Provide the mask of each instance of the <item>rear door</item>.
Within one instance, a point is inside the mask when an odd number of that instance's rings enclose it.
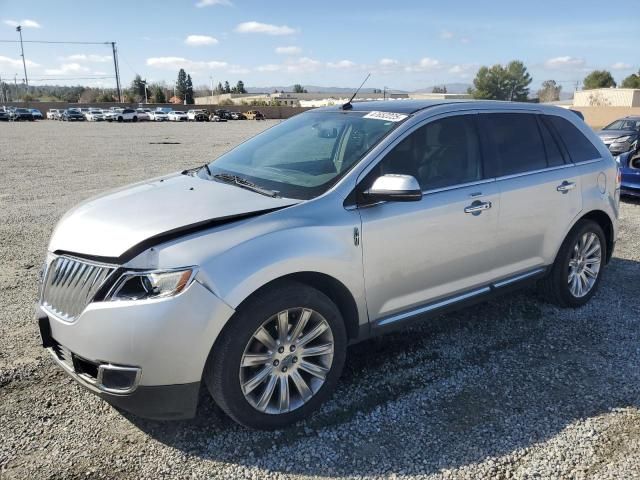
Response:
[[[497,254],[492,277],[499,279],[522,273],[532,272],[551,263],[571,221],[581,210],[581,187],[577,169],[570,161],[559,140],[537,113],[520,111],[485,112],[479,115],[483,136],[484,155],[489,163],[488,168],[497,179],[501,208],[496,242]]]

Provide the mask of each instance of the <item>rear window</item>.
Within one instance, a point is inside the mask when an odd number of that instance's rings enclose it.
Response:
[[[544,146],[539,130],[535,114],[515,113],[480,114],[485,138],[485,147],[489,148],[484,158],[489,159],[487,167],[487,176],[503,176],[547,168],[547,164]]]
[[[600,153],[592,143],[572,124],[567,120],[561,117],[548,115],[546,118],[557,132],[562,140],[573,162],[580,162],[600,158]]]

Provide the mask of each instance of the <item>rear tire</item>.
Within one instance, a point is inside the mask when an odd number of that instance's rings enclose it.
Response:
[[[320,291],[296,282],[285,282],[266,289],[247,300],[232,317],[216,342],[207,362],[203,377],[208,389],[215,401],[232,419],[246,427],[269,430],[282,428],[307,417],[331,396],[341,374],[346,354],[347,339],[346,330],[340,312],[332,301]],[[260,332],[266,333],[268,342],[264,343]],[[311,332],[322,331],[310,341]],[[284,320],[287,329],[278,327]]]
[[[561,307],[567,307],[576,308],[585,305],[595,293],[600,282],[607,253],[606,238],[602,229],[595,221],[583,219],[579,221],[568,234],[561,246],[550,272],[540,282],[541,291],[546,300]]]

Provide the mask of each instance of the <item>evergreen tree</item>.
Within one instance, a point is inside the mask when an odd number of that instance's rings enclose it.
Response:
[[[153,102],[156,103],[167,103],[166,97],[164,91],[164,90],[160,85],[156,85],[153,87],[152,94]]]
[[[238,93],[243,94],[248,92],[245,89],[244,84],[242,80],[240,80],[237,82],[236,89],[236,93]]]
[[[612,76],[610,72],[605,70],[596,70],[588,74],[583,81],[583,89],[585,90],[601,88],[606,88],[615,87],[616,83]]]
[[[185,95],[184,99],[186,100],[186,104],[191,105],[195,104],[194,97],[194,93],[192,80],[190,74],[188,74],[186,78],[186,88]]]
[[[181,100],[185,100],[187,91],[187,75],[184,69],[180,69],[178,75],[176,86],[176,96]]]
[[[231,89],[228,81],[225,81],[224,86],[224,93],[231,93]]]

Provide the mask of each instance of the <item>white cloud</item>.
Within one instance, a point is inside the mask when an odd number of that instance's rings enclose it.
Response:
[[[283,68],[282,67],[281,65],[273,64],[265,64],[267,65],[263,65],[256,67],[256,71],[263,72],[274,72],[279,71]]]
[[[349,60],[342,60],[334,63],[332,62],[327,63],[328,68],[341,69],[350,69],[356,67],[355,63]]]
[[[78,63],[65,63],[67,64],[62,64],[59,68],[45,69],[45,73],[48,75],[64,75],[76,73],[86,73],[91,72],[89,68],[81,65]]]
[[[285,25],[280,26],[252,21],[240,23],[236,26],[235,31],[239,33],[257,33],[277,36],[282,35],[290,35],[296,33],[297,30]]]
[[[391,67],[395,66],[399,64],[398,60],[389,58],[383,58],[378,61],[380,66],[387,67]]]
[[[627,63],[621,62],[617,62],[612,65],[611,64],[611,69],[616,70],[627,70],[632,68],[632,65]]]
[[[308,57],[302,57],[292,61],[287,62],[285,65],[285,69],[289,72],[295,73],[302,72],[313,72],[322,66],[322,62],[312,59]]]
[[[191,46],[200,46],[215,45],[219,43],[217,39],[211,36],[205,35],[188,35],[185,40],[184,43]]]
[[[454,33],[450,31],[445,31],[447,30],[440,32],[440,38],[445,40],[449,40],[454,38]]]
[[[24,19],[20,21],[10,20],[4,20],[4,23],[9,26],[14,27],[21,26],[24,28],[41,28],[41,26],[37,21],[29,19]]]
[[[215,6],[219,5],[226,6],[232,6],[232,4],[230,0],[199,0],[195,5],[196,7],[201,8],[211,6]]]
[[[434,71],[439,69],[443,67],[442,63],[438,60],[427,57],[423,57],[418,63],[406,66],[405,70],[409,72],[415,72]]]
[[[20,68],[21,70],[23,66],[22,59],[18,58],[15,59],[3,56],[0,56],[0,70],[5,69]],[[38,64],[29,60],[26,60],[27,67],[38,67]]]
[[[547,60],[544,64],[546,68],[551,69],[573,69],[580,68],[584,67],[586,63],[584,59],[568,56],[559,56]]]
[[[195,61],[180,57],[151,57],[146,59],[146,65],[151,67],[172,70],[176,70],[182,68],[192,70],[216,70],[228,68],[229,66],[227,62],[217,61]]]
[[[281,47],[277,47],[275,50],[276,53],[280,55],[298,55],[302,53],[302,49],[300,47],[294,46],[283,46]]]
[[[112,61],[112,55],[80,54],[74,54],[66,57],[59,57],[63,60],[71,62],[89,62],[104,63]]]

